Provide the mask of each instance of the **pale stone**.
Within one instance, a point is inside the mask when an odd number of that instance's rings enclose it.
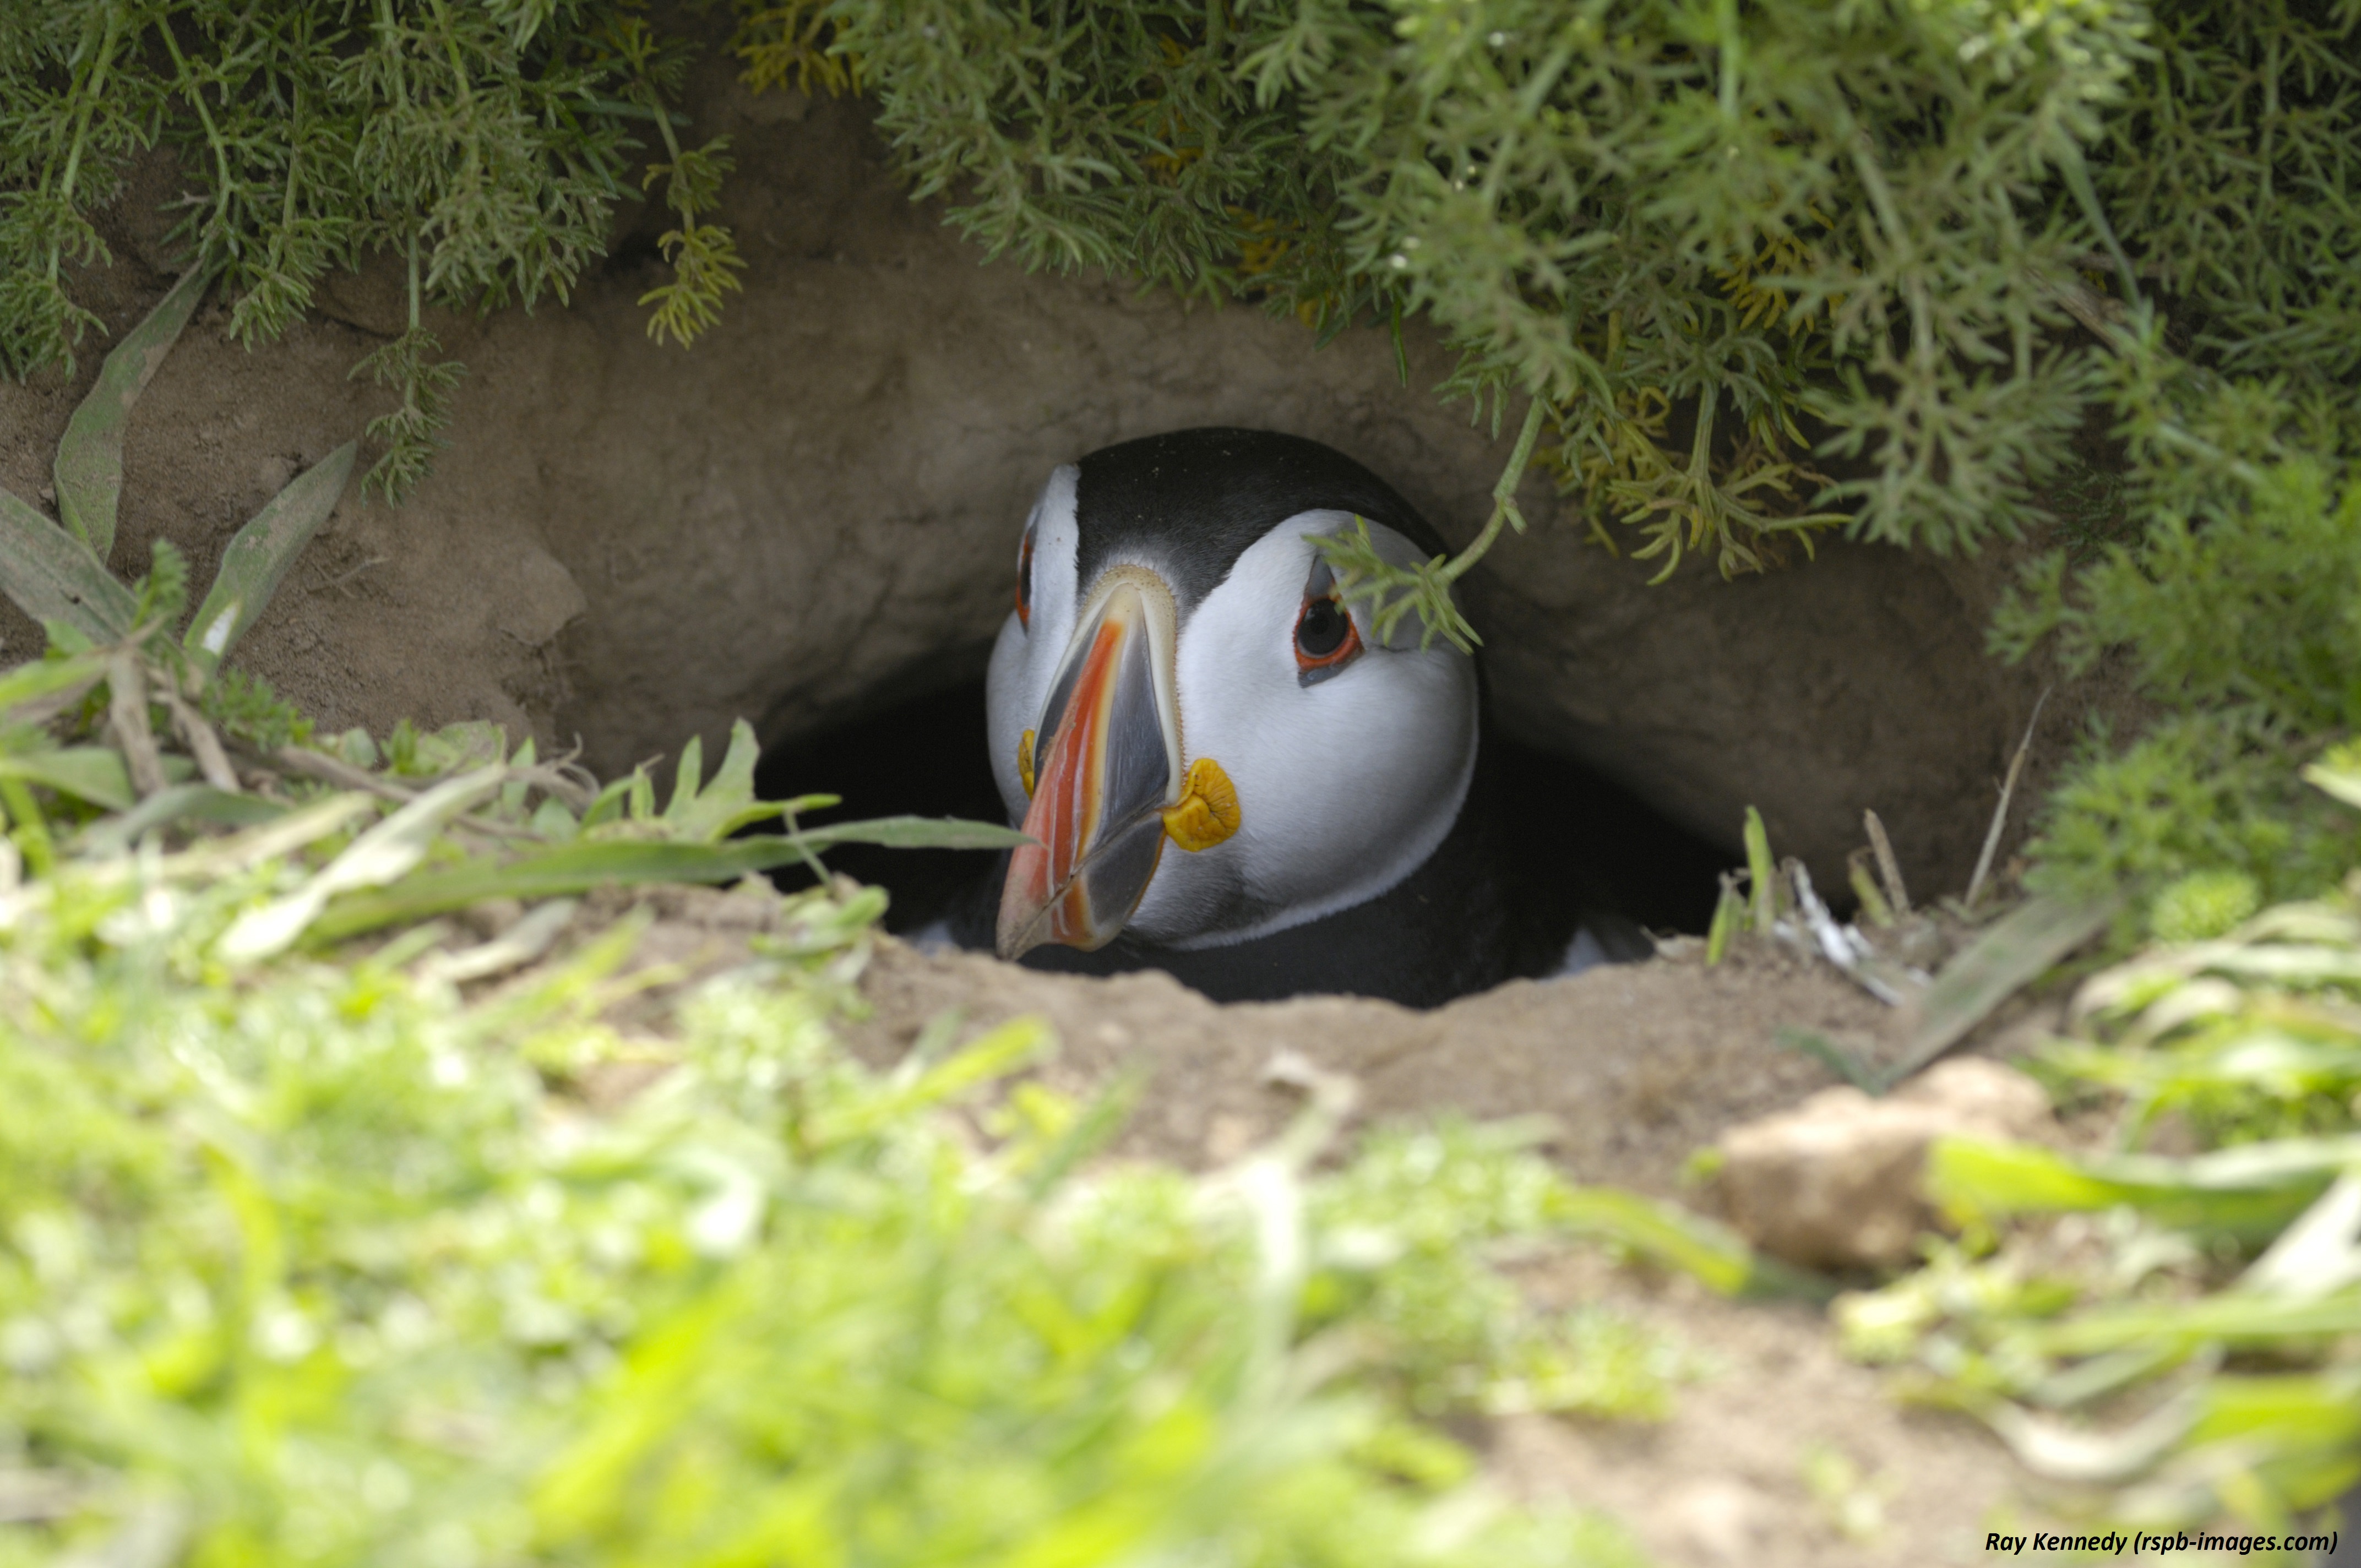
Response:
[[[2050,1123],[2048,1099],[2036,1082],[2002,1064],[1977,1058],[1943,1062],[1886,1099],[1875,1100],[1850,1085],[1824,1090],[1790,1110],[1730,1130],[1719,1141],[1719,1189],[1730,1222],[1756,1245],[1790,1261],[1817,1267],[1879,1266],[1906,1261],[1917,1236],[1936,1222],[1920,1184],[1927,1145],[1937,1137],[1958,1133],[2012,1139],[2034,1136]]]

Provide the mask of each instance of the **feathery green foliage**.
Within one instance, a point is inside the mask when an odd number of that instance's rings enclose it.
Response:
[[[689,50],[628,6],[592,0],[303,0],[258,6],[225,0],[33,0],[0,13],[0,370],[16,377],[67,365],[97,318],[74,297],[69,268],[111,260],[92,218],[119,193],[132,158],[159,144],[177,151],[186,209],[174,232],[195,270],[223,279],[232,334],[248,345],[274,338],[308,312],[321,278],[385,250],[408,260],[409,329],[357,367],[401,392],[401,408],[371,429],[383,449],[370,483],[396,494],[423,474],[456,376],[420,322],[423,302],[475,310],[566,297],[586,269],[605,253],[616,203],[631,194],[626,176],[647,145],[671,147],[666,199],[678,211],[719,149],[678,150],[671,122]],[[728,283],[727,235],[693,225],[664,306],[669,330],[695,333]]]
[[[1725,574],[1762,568],[1824,526],[1944,551],[2114,504],[2144,510],[2220,477],[2259,436],[2335,464],[2356,448],[2361,214],[2346,197],[2361,165],[2360,9],[2349,4],[2012,6],[1545,3],[1066,5],[837,3],[832,50],[858,65],[920,192],[954,194],[953,222],[1028,265],[1103,266],[1198,294],[1255,298],[1325,333],[1425,312],[1462,350],[1451,387],[1499,415],[1519,390],[1550,421],[1543,458],[1611,548],[1610,519],[1640,529],[1642,558],[1708,553]],[[1499,511],[1477,547],[1453,562],[1391,569],[1341,543],[1339,563],[1464,645],[1448,583],[1490,543]],[[2125,496],[2085,450],[2113,405],[2156,470]],[[2199,385],[2246,440],[2153,454],[2191,422],[2173,383]]]
[[[2360,144],[2351,0],[2178,5],[2158,16],[2130,0],[1989,6],[1519,0],[1096,4],[735,0],[728,45],[751,85],[871,91],[917,193],[954,196],[953,219],[986,247],[1035,265],[1102,267],[1197,295],[1256,298],[1325,333],[1427,313],[1464,351],[1452,387],[1492,406],[1521,391],[1548,405],[1547,464],[1595,520],[1621,519],[1667,567],[1701,550],[1728,572],[1758,569],[1823,525],[1949,550],[2037,521],[2106,383],[2091,316],[2161,296],[2176,351],[2223,372],[2318,389],[2355,372],[2361,218],[2344,199]],[[708,222],[728,150],[681,145],[671,111],[692,46],[616,0],[456,6],[442,0],[315,0],[258,11],[213,0],[36,0],[0,26],[1,357],[16,374],[67,358],[93,317],[71,297],[64,265],[102,255],[92,219],[140,146],[179,147],[192,192],[181,232],[230,282],[234,331],[251,342],[301,315],[322,272],[382,248],[411,258],[423,296],[460,307],[564,296],[594,257],[638,158],[679,220],[662,243],[675,279],[650,293],[653,333],[685,339],[712,323],[738,264],[727,233]],[[377,366],[403,391],[379,482],[415,473],[439,421],[427,345]]]
[[[2080,892],[2112,884],[2148,896],[2193,875],[2245,878],[2267,899],[2310,896],[2334,885],[2361,847],[2354,822],[2300,783],[2301,767],[2361,722],[2355,595],[2361,587],[2361,210],[2341,195],[2361,178],[2361,7],[2343,5],[2170,8],[2150,31],[2151,60],[2132,77],[2094,164],[2096,184],[2154,297],[2131,308],[2085,296],[2079,311],[2106,347],[2106,402],[2116,417],[2123,472],[2112,489],[2123,521],[2036,561],[1993,621],[1994,648],[2020,659],[2048,638],[2070,672],[2115,653],[2163,716],[2122,749],[2100,731],[2051,801],[2035,848],[2037,885]]]
[[[2202,392],[2161,411],[2134,411],[2135,483],[2149,499],[2145,535],[2071,567],[2062,550],[2037,559],[1994,618],[1994,647],[2019,659],[2050,637],[2066,669],[2081,674],[2118,652],[2163,716],[2120,751],[2102,730],[2053,797],[2035,847],[2036,885],[2075,893],[2118,886],[2144,895],[2189,874],[2216,871],[2248,877],[2271,899],[2312,895],[2334,884],[2361,850],[2361,828],[2302,784],[2298,771],[2329,741],[2361,726],[2361,441],[2331,429],[2323,445],[2308,445],[2305,411],[2280,389],[2190,379]]]
[[[2360,212],[2344,196],[2361,167],[2361,52],[2354,48],[2361,10],[2352,0],[2273,0],[2269,4],[2158,6],[2145,41],[2147,53],[2107,121],[2094,174],[2116,229],[2134,256],[2141,277],[2176,302],[2192,357],[2234,377],[2290,378],[2290,389],[2307,393],[2352,383],[2361,366]]]
[[[2022,527],[2094,386],[2089,352],[2062,342],[2056,286],[2103,244],[2069,186],[2138,54],[2139,8],[2100,3],[2044,7],[2038,16],[1961,5],[1923,7],[1535,3],[1249,5],[966,6],[838,5],[836,47],[858,59],[918,189],[967,194],[952,217],[992,249],[1038,264],[1108,266],[1197,293],[1257,295],[1324,330],[1425,311],[1465,351],[1455,388],[1495,403],[1511,389],[1545,398],[1556,418],[1555,464],[1596,510],[1644,526],[1647,555],[1708,548],[1727,571],[1758,568],[1784,538],[1839,519],[1807,509],[1806,420],[1870,470],[1835,489],[1871,535],[1951,547]]]

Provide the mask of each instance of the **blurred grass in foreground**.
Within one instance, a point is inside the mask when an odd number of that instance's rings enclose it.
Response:
[[[1082,1105],[1028,1082],[978,1095],[1053,1048],[1043,1028],[1018,1022],[952,1052],[935,1040],[890,1072],[859,1067],[833,1041],[884,898],[840,881],[790,899],[740,967],[665,1003],[662,1022],[627,1031],[609,1005],[648,983],[620,971],[646,920],[632,914],[519,969],[515,933],[471,948],[443,923],[401,926],[374,951],[231,940],[325,880],[379,829],[354,832],[288,845],[290,816],[169,853],[156,833],[125,850],[101,831],[59,844],[51,871],[0,890],[0,1563],[1334,1563],[1595,1564],[1633,1560],[1620,1533],[1598,1519],[1512,1508],[1475,1483],[1473,1457],[1415,1415],[1521,1408],[1644,1417],[1664,1409],[1686,1359],[1646,1327],[1599,1314],[1536,1314],[1486,1255],[1598,1234],[1742,1288],[1753,1265],[1718,1232],[1638,1199],[1571,1188],[1511,1132],[1455,1126],[1378,1135],[1340,1170],[1309,1173],[1337,1113],[1320,1093],[1290,1139],[1213,1176],[1089,1158],[1121,1124],[1122,1096]],[[654,1084],[603,1111],[591,1086],[617,1062],[662,1065]],[[490,861],[445,825],[414,876]]]

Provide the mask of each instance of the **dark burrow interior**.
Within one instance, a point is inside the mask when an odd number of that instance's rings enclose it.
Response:
[[[1736,862],[1737,854],[1672,822],[1638,795],[1582,763],[1494,734],[1487,738],[1496,773],[1492,809],[1506,815],[1536,876],[1565,886],[1658,934],[1703,934],[1710,921],[1721,871]],[[758,791],[765,799],[823,792],[842,796],[843,805],[803,818],[811,824],[906,814],[1000,822],[1004,813],[989,764],[983,685],[976,680],[885,707],[853,720],[766,749],[757,770]],[[884,924],[896,935],[916,931],[939,916],[961,890],[992,872],[994,857],[981,851],[907,850],[847,844],[827,852],[829,867],[888,890],[893,899]],[[785,890],[809,885],[810,872],[793,867],[776,874]]]

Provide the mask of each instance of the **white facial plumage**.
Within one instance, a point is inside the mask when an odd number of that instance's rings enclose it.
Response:
[[[1237,789],[1241,824],[1235,837],[1194,854],[1170,844],[1127,928],[1151,942],[1185,948],[1228,945],[1301,924],[1377,897],[1421,866],[1450,833],[1472,780],[1477,744],[1477,692],[1473,660],[1441,640],[1422,652],[1415,617],[1398,627],[1389,646],[1378,645],[1364,602],[1347,607],[1365,652],[1315,683],[1301,680],[1294,639],[1308,581],[1320,560],[1313,540],[1352,529],[1351,513],[1314,509],[1284,519],[1247,549],[1200,603],[1181,606],[1175,659],[1183,762],[1214,758]],[[1012,823],[1022,821],[1028,802],[1016,760],[1023,732],[1036,727],[1090,586],[1078,582],[1077,468],[1069,465],[1053,473],[1027,522],[1032,542],[1029,624],[1012,612],[996,640],[987,679],[988,731],[994,775]],[[1369,537],[1387,559],[1409,565],[1423,554],[1397,531],[1371,522]],[[1165,571],[1150,554],[1108,561]]]

